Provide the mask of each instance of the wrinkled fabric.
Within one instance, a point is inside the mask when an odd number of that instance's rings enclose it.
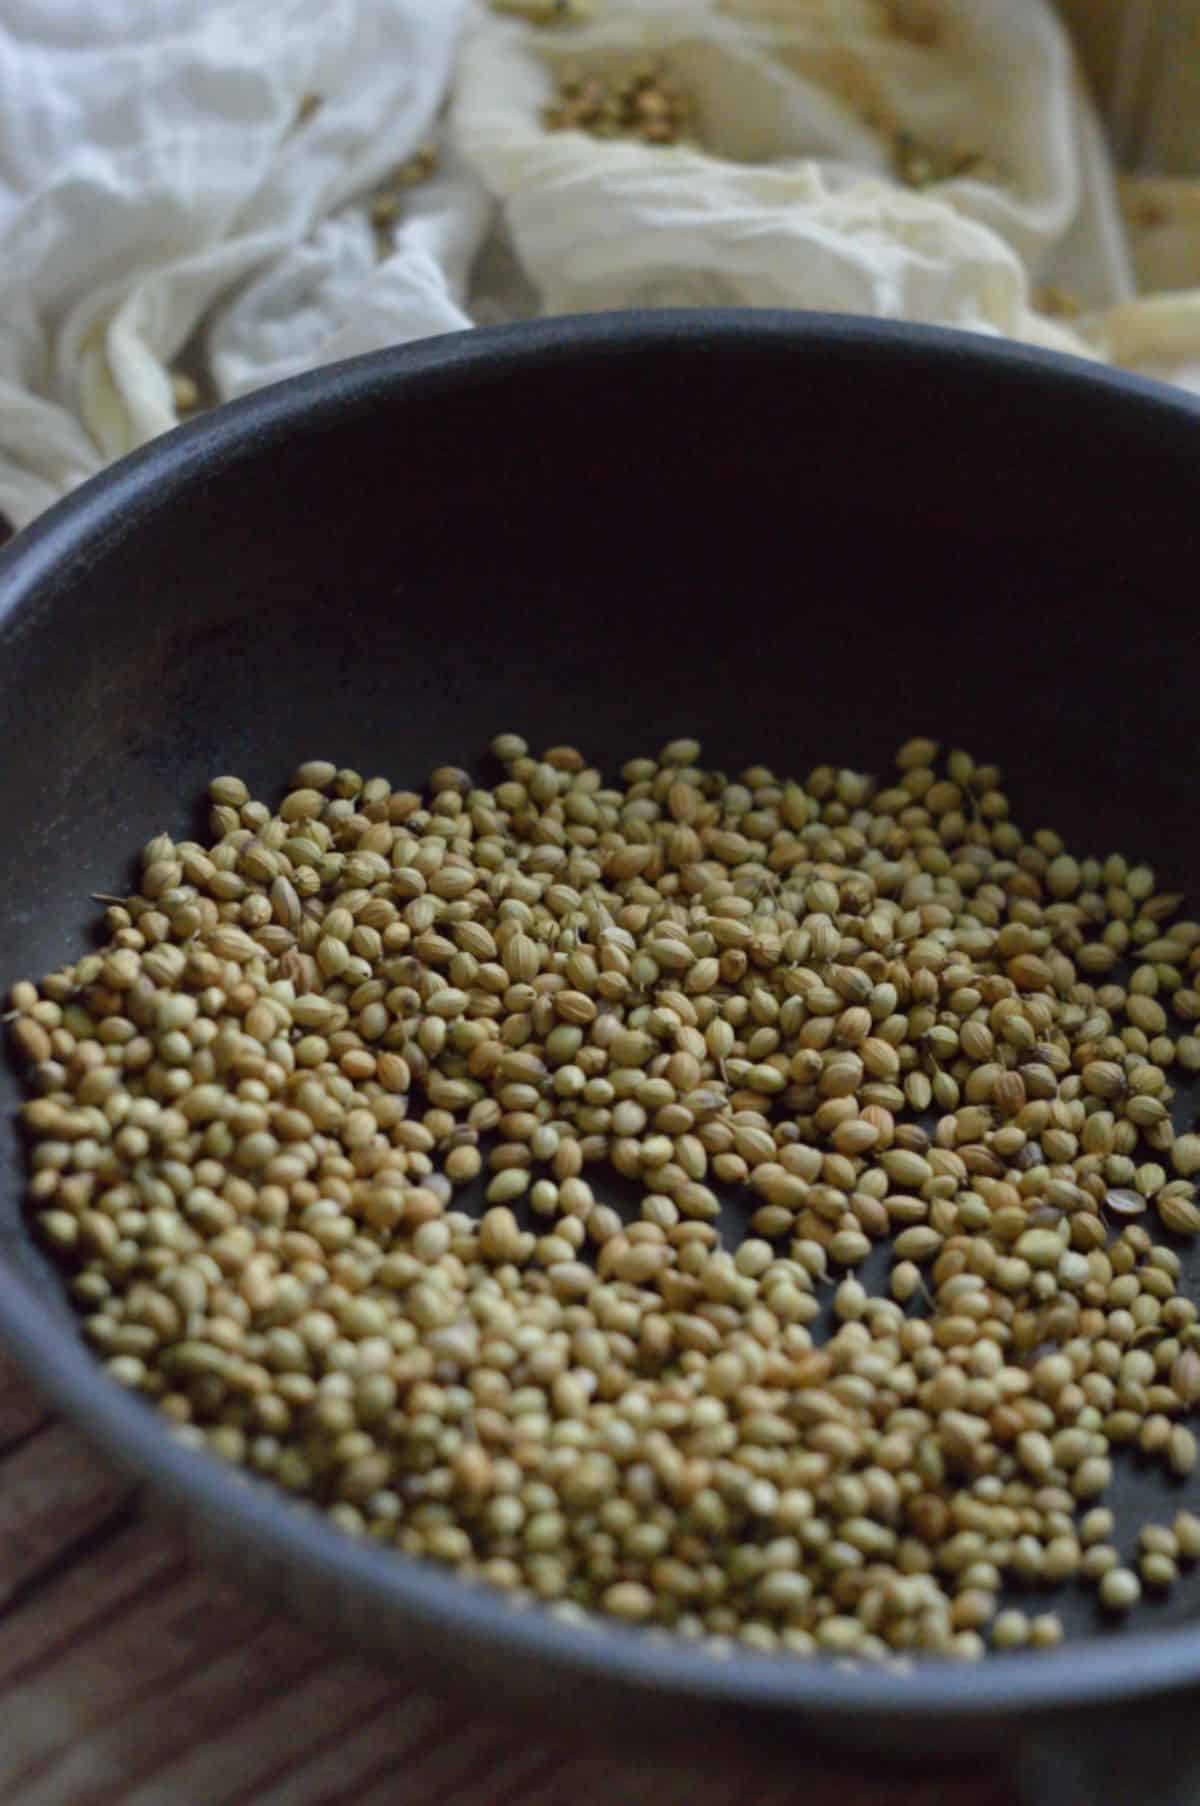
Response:
[[[171,371],[183,361],[216,401],[347,355],[497,320],[634,305],[730,304],[819,308],[946,324],[1116,362],[1200,387],[1200,186],[1117,182],[1062,22],[1044,0],[601,0],[585,27],[540,28],[455,0],[23,0],[6,0],[0,11],[0,511],[20,526],[105,463],[176,423]],[[697,100],[696,142],[666,147],[544,129],[543,114],[565,63],[600,72],[658,55]],[[915,191],[897,180],[891,148],[897,130],[931,146],[976,151],[989,168]],[[370,199],[423,140],[440,151],[434,175],[405,193],[394,225],[372,224]]]
[[[169,368],[202,324],[214,392],[221,400],[282,374],[358,350],[464,326],[462,238],[488,210],[475,181],[444,181],[403,224],[391,254],[379,260],[363,201],[432,131],[445,96],[467,8],[464,0],[93,0],[6,0],[0,12],[0,510],[18,526],[110,460],[176,423]],[[308,95],[322,103],[305,118]]]

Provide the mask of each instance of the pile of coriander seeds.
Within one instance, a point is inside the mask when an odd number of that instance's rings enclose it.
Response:
[[[696,109],[693,97],[654,59],[640,59],[623,71],[585,73],[573,65],[565,65],[559,73],[555,100],[544,110],[543,123],[548,131],[579,130],[599,138],[626,138],[656,145],[674,145],[686,139],[695,122]]]
[[[211,784],[211,846],[158,836],[144,849],[141,893],[107,909],[107,947],[10,994],[12,1043],[27,1065],[31,1212],[69,1280],[88,1340],[116,1379],[151,1398],[180,1436],[326,1509],[343,1528],[571,1616],[594,1611],[708,1644],[905,1665],[917,1653],[962,1660],[1062,1637],[1052,1588],[1083,1582],[1116,1614],[1200,1556],[1200,1518],[1118,1527],[1104,1499],[1122,1450],[1186,1477],[1197,1457],[1187,1418],[1200,1398],[1200,1330],[1174,1248],[1199,1229],[1200,1136],[1175,1130],[1171,1102],[1200,1064],[1200,929],[1146,867],[1069,856],[1056,834],[1016,828],[996,769],[913,739],[887,781],[823,766],[803,780],[704,769],[694,740],[630,761],[611,784],[571,746],[533,756],[517,735],[501,736],[491,783],[443,767],[422,795],[312,761],[274,811],[231,776]],[[876,1247],[889,1264],[878,1293],[859,1274]]]

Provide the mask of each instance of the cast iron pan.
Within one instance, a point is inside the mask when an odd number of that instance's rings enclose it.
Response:
[[[1200,407],[1177,394],[1081,364],[974,337],[853,320],[762,312],[599,316],[455,336],[303,377],[194,422],[90,483],[0,555],[0,988],[77,953],[97,912],[89,896],[127,883],[126,857],[160,828],[184,835],[209,776],[231,770],[271,792],[301,758],[320,756],[414,785],[439,763],[480,764],[496,731],[517,729],[539,746],[570,740],[609,764],[695,731],[714,764],[804,771],[821,760],[878,768],[905,736],[927,732],[1003,765],[1021,823],[1059,827],[1078,852],[1126,851],[1200,896],[1197,577]],[[725,1661],[617,1629],[573,1629],[404,1559],[352,1543],[314,1516],[171,1442],[152,1413],[93,1366],[23,1223],[13,1075],[0,1074],[0,1331],[33,1379],[110,1453],[150,1480],[227,1565],[349,1641],[558,1719],[716,1742],[740,1772],[780,1760],[794,1771],[831,1748],[860,1762],[1020,1756],[1036,1799],[1184,1799],[1190,1758],[1200,1754],[1200,1579],[1106,1635],[1081,1595],[1062,1651],[895,1677],[748,1655]],[[1166,1512],[1169,1487],[1130,1471],[1116,1493],[1131,1508]]]

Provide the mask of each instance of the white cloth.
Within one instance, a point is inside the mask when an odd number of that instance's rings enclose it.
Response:
[[[462,326],[463,234],[484,205],[472,181],[469,205],[423,195],[386,261],[377,261],[362,198],[429,135],[445,96],[467,0],[4,0],[0,10],[0,509],[18,526],[108,460],[176,423],[167,369],[206,320],[215,390],[223,398],[283,373],[361,348]],[[323,103],[304,119],[302,102],[312,93]]]
[[[0,5],[0,510],[19,526],[109,460],[176,422],[169,371],[185,350],[218,400],[344,355],[498,319],[618,306],[702,303],[813,307],[940,322],[1103,357],[1200,384],[1200,287],[1137,299],[1131,246],[1105,149],[1060,22],[1043,0],[905,0],[930,28],[898,33],[885,0],[597,0],[594,24],[541,29],[492,14],[470,0],[5,0]],[[699,144],[665,147],[545,130],[541,116],[563,61],[602,68],[659,53],[699,102]],[[962,144],[985,155],[1000,179],[963,177],[915,192],[895,180],[888,146],[896,127],[936,146]],[[441,152],[435,176],[409,191],[383,249],[368,212],[371,195],[420,142],[434,136]],[[1078,296],[1082,312],[1069,322],[1038,309],[1043,284]],[[1200,258],[1176,247],[1169,266],[1200,283]]]

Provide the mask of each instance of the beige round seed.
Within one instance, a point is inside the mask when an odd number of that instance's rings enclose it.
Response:
[[[1036,1648],[1050,1648],[1055,1647],[1062,1642],[1064,1634],[1063,1622],[1055,1613],[1036,1614],[1030,1621],[1029,1632],[1029,1643]]]
[[[1177,1234],[1190,1236],[1200,1232],[1200,1209],[1189,1198],[1163,1195],[1156,1201],[1158,1213],[1165,1227]]]
[[[1186,1134],[1176,1138],[1171,1149],[1172,1162],[1177,1173],[1184,1177],[1191,1177],[1200,1171],[1200,1135]]]
[[[1149,1588],[1160,1591],[1169,1589],[1178,1580],[1178,1569],[1176,1563],[1170,1556],[1158,1551],[1150,1551],[1141,1557],[1138,1565],[1142,1583]]]
[[[1200,1560],[1200,1518],[1190,1512],[1181,1509],[1177,1514],[1173,1526],[1173,1532],[1180,1556],[1184,1561],[1193,1562]]]
[[[1099,1583],[1099,1598],[1105,1609],[1115,1613],[1125,1613],[1137,1604],[1141,1596],[1141,1587],[1137,1577],[1132,1571],[1118,1566],[1104,1574]]]
[[[518,1258],[522,1244],[522,1234],[512,1211],[500,1205],[496,1205],[485,1212],[480,1224],[479,1235],[480,1248],[486,1259],[497,1261],[514,1260]]]
[[[230,775],[213,779],[209,786],[209,795],[212,803],[239,808],[249,802],[249,791],[241,779]]]
[[[1119,1600],[1132,1580],[1114,1548],[1111,1447],[1131,1442],[1179,1475],[1193,1471],[1200,1348],[1177,1257],[1146,1226],[1200,1233],[1191,1141],[1170,1126],[1181,1075],[1200,1070],[1192,1036],[1172,1040],[1167,1019],[1200,1020],[1190,975],[1200,936],[1148,869],[1073,857],[1054,833],[1021,834],[994,769],[914,741],[882,787],[855,770],[704,772],[690,740],[603,777],[577,749],[500,737],[494,788],[447,764],[419,794],[320,760],[302,765],[275,813],[230,778],[211,791],[211,847],[159,835],[143,849],[141,894],[108,909],[104,950],[12,994],[14,1048],[39,1070],[29,1106],[30,1204],[48,1247],[68,1258],[87,1335],[114,1379],[158,1398],[178,1432],[303,1494],[329,1498],[336,1523],[572,1614],[588,1609],[757,1649],[886,1662],[926,1653],[974,1661],[986,1646],[1051,1648],[1060,1620],[995,1610],[1007,1586],[1090,1580]],[[1162,1589],[1200,1550],[1194,1519],[1138,1538],[1143,1583]],[[745,1237],[722,1214],[728,1188],[754,1193]],[[881,1241],[894,1263],[882,1298],[868,1256]],[[483,1218],[459,1206],[487,1164]],[[569,106],[609,106],[572,75]],[[616,1209],[607,1168],[636,1192]],[[619,107],[651,92],[631,71]]]
[[[993,1646],[1000,1650],[1010,1650],[1022,1647],[1029,1641],[1030,1625],[1025,1613],[1013,1608],[999,1613],[993,1621],[991,1632]]]
[[[604,1609],[612,1615],[627,1622],[640,1623],[650,1617],[654,1608],[653,1594],[644,1586],[634,1582],[621,1582],[610,1587],[605,1593],[602,1601]]]

